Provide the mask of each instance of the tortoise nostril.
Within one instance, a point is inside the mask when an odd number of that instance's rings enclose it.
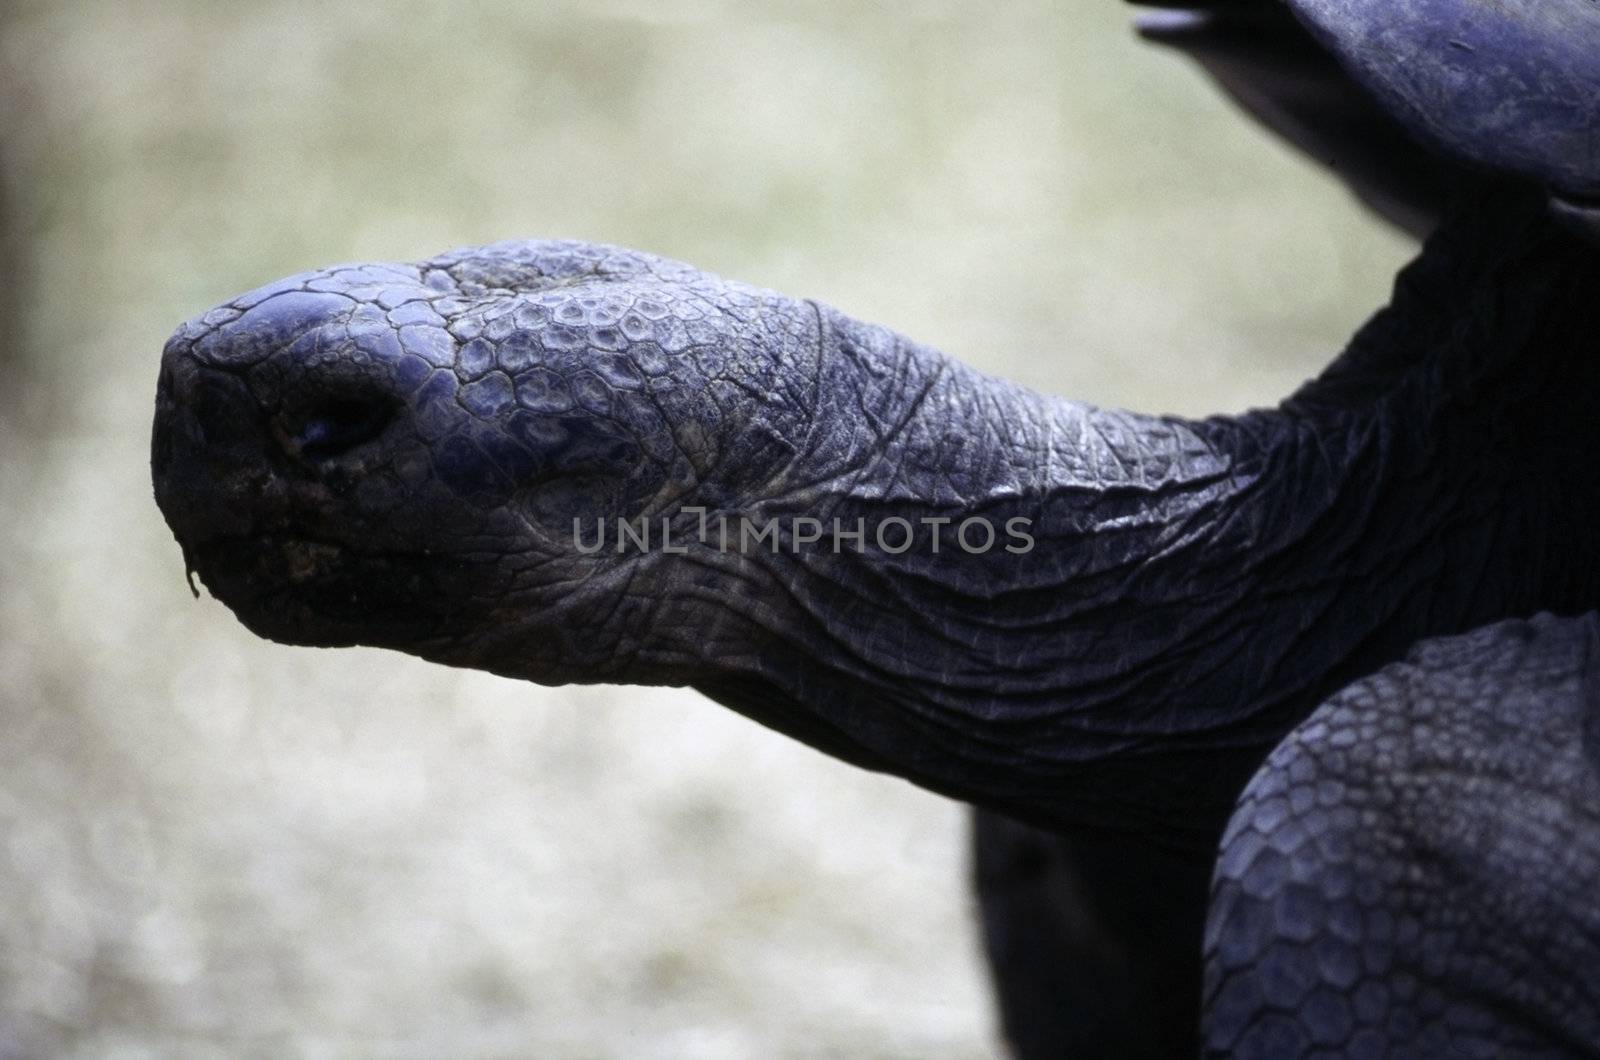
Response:
[[[379,435],[394,417],[394,404],[382,400],[355,398],[339,398],[325,401],[312,407],[307,413],[291,422],[284,434],[284,440],[293,455],[316,461],[332,459],[350,451]]]

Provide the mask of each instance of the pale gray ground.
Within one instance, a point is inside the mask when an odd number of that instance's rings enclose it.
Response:
[[[1114,2],[908,5],[590,3],[445,7],[16,3],[0,28],[0,143],[11,295],[24,316],[0,355],[0,794],[0,1055],[985,1056],[995,1047],[970,910],[958,806],[801,749],[691,695],[629,689],[543,690],[372,651],[304,652],[257,641],[218,604],[189,600],[180,557],[149,496],[148,433],[157,355],[173,324],[235,292],[306,267],[354,259],[415,259],[449,246],[516,236],[574,236],[640,247],[846,309],[1035,387],[1106,403],[1197,414],[1274,400],[1326,361],[1383,295],[1407,245],[1359,215],[1340,190],[1241,121],[1181,61],[1135,45]]]

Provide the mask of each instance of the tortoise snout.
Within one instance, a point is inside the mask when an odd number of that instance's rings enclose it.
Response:
[[[228,372],[206,369],[185,358],[168,356],[163,364],[158,385],[156,427],[158,437],[165,436],[170,451],[173,446],[196,449],[229,450],[251,445],[258,436],[259,406],[243,380]]]
[[[392,461],[391,442],[405,449],[404,425],[410,421],[406,396],[385,364],[351,357],[300,357],[291,349],[270,350],[252,364],[222,363],[179,338],[169,345],[163,357],[152,443],[152,470],[157,500],[180,539],[193,544],[221,537],[248,537],[268,530],[328,521],[344,508],[327,498],[356,494],[374,503],[389,485],[381,470]]]
[[[202,366],[169,350],[160,375],[152,443],[152,473],[157,501],[180,540],[191,543],[213,537],[247,533],[256,523],[256,515],[272,494],[272,470],[261,408],[244,381],[232,373]]]

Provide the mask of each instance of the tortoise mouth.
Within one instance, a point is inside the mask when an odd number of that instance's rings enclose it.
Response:
[[[375,549],[332,538],[293,532],[216,535],[184,548],[189,569],[251,632],[286,644],[333,647],[360,644],[390,647],[414,647],[438,639],[440,630],[452,626],[451,586],[464,580],[448,576],[456,563],[437,555]]]

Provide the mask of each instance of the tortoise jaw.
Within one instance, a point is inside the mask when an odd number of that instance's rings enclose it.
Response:
[[[277,642],[303,646],[340,647],[360,644],[389,647],[413,647],[437,637],[443,568],[448,563],[437,557],[359,549],[345,542],[293,533],[268,532],[219,536],[183,547],[191,572],[252,632]]]

